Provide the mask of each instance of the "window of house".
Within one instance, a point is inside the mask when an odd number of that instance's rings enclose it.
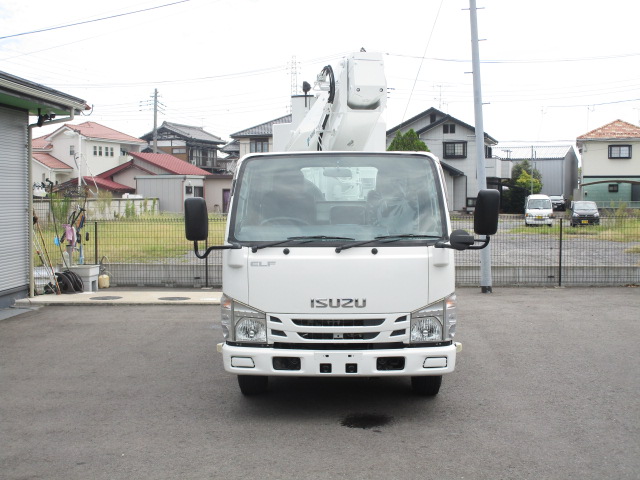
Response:
[[[94,145],[93,148],[93,155],[96,156],[98,155],[98,147]]]
[[[186,148],[182,147],[180,148],[173,148],[172,152],[174,155],[177,154],[186,154]]]
[[[257,138],[251,139],[250,146],[250,152],[254,153],[269,152],[269,142],[268,138]]]
[[[75,156],[75,145],[70,145],[70,148],[69,153],[71,156]]]
[[[631,159],[631,145],[609,145],[609,154],[608,159]]]
[[[619,185],[617,184],[609,184],[608,187],[608,191],[612,193],[615,193],[619,191]]]
[[[432,113],[431,115],[430,113],[430,123],[434,123],[435,122],[437,118],[436,114]]]
[[[455,132],[455,124],[444,124],[443,127],[443,133],[446,134],[454,134]]]
[[[449,159],[454,158],[467,158],[467,142],[443,142],[444,152],[444,157]]]
[[[105,147],[105,156],[108,156],[113,157],[114,155],[114,148],[112,147]]]
[[[102,156],[103,155],[103,151],[102,146],[98,146],[98,156]]]
[[[201,149],[197,148],[191,148],[190,153],[190,157],[189,159],[191,164],[196,165],[201,165],[202,151]]]
[[[490,146],[486,146],[485,144],[485,158],[492,158],[492,147]]]

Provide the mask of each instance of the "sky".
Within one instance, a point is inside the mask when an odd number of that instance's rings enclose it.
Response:
[[[66,0],[2,0],[0,8],[0,70],[82,99],[94,107],[89,116],[76,117],[75,123],[93,121],[137,137],[153,130],[153,93],[157,88],[161,107],[158,120],[198,126],[228,142],[233,133],[288,114],[291,93],[300,93],[303,80],[312,83],[324,65],[337,65],[341,58],[362,48],[383,53],[388,90],[387,129],[433,107],[473,126],[474,113],[469,0],[399,0],[392,2],[353,0],[306,2],[287,0],[111,0],[107,2]],[[514,0],[477,0],[484,130],[501,145],[574,144],[576,137],[617,119],[640,124],[640,42],[637,34],[640,3],[627,0],[539,0],[534,3]],[[33,132],[36,137],[54,130],[52,126]]]

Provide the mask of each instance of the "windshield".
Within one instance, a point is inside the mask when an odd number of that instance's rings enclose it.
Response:
[[[574,205],[574,210],[587,211],[597,210],[597,206],[595,202],[581,201],[576,201]]]
[[[527,204],[527,208],[530,209],[550,209],[552,208],[550,199],[530,199]]]
[[[399,234],[442,237],[445,222],[443,201],[437,179],[435,162],[426,155],[411,154],[401,155],[324,152],[320,154],[287,154],[251,157],[242,162],[238,175],[230,219],[229,240],[239,242],[271,242],[289,239],[300,241],[300,237],[313,237],[300,244],[311,245],[321,242],[336,242],[372,240],[376,237]]]

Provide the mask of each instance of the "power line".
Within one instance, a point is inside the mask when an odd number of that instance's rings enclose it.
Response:
[[[139,10],[103,17],[96,19],[89,20],[53,27],[19,33],[0,37],[0,40],[21,36],[44,32],[76,26],[111,19],[135,14],[158,9],[191,1],[192,0],[178,0],[178,1],[166,4]]]

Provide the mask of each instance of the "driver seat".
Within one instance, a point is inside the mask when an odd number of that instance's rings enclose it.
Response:
[[[301,173],[298,175],[289,175],[285,178],[278,179],[275,183],[279,189],[270,191],[264,194],[261,205],[261,216],[263,221],[274,218],[283,217],[297,219],[309,224],[314,223],[316,219],[315,208],[315,199],[312,193],[305,187],[304,178]]]

